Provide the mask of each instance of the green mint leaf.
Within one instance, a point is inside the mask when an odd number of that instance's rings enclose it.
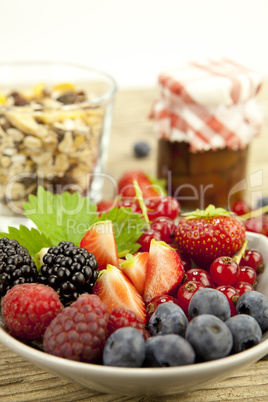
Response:
[[[97,221],[98,217],[96,212],[97,206],[91,202],[88,197],[82,197],[80,193],[76,192],[72,194],[68,192],[64,192],[61,194],[53,194],[40,186],[38,188],[37,195],[30,195],[28,202],[24,203],[24,208],[25,214],[37,227],[40,231],[50,238],[54,245],[58,244],[61,241],[71,241],[78,247],[83,236],[91,225]]]
[[[5,237],[16,240],[21,244],[19,245],[26,247],[28,251],[33,259],[37,253],[44,247],[50,247],[53,245],[51,239],[49,238],[38,230],[34,228],[30,229],[23,225],[20,225],[19,228],[12,227],[8,227],[8,233],[0,232],[0,238]]]
[[[142,229],[146,224],[146,223],[142,216],[138,213],[133,213],[130,208],[119,208],[115,207],[108,212],[102,214],[99,218],[99,220],[108,220],[112,221],[118,252],[120,259],[128,254],[133,254],[140,248],[140,244],[136,242],[142,234]]]

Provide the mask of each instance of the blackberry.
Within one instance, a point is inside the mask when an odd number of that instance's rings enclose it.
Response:
[[[41,274],[39,281],[52,287],[59,295],[62,302],[65,306],[76,300],[82,293],[91,293],[98,276],[98,264],[94,255],[83,248],[74,245],[74,243],[66,241],[62,241],[56,246],[50,247],[43,258],[43,264],[41,267]]]
[[[38,282],[38,272],[35,264],[28,252],[26,248],[20,245],[18,241],[14,240],[10,240],[4,237],[0,239],[0,296],[4,296],[9,289],[18,284]]]

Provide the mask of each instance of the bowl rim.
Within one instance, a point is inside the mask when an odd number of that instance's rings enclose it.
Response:
[[[107,80],[108,80],[111,86],[111,89],[107,91],[102,95],[91,99],[73,104],[67,105],[61,105],[53,107],[42,106],[38,107],[37,112],[40,112],[50,110],[56,111],[59,110],[69,111],[75,109],[88,108],[90,107],[95,108],[102,105],[112,102],[118,90],[118,86],[114,78],[108,73],[100,69],[82,64],[78,63],[69,62],[53,60],[17,60],[13,61],[0,61],[0,67],[13,67],[27,66],[32,67],[42,65],[43,67],[57,65],[62,67],[67,66],[78,69],[93,73],[102,76]],[[15,110],[24,111],[28,113],[31,106],[27,105],[23,106],[9,106],[7,107],[0,105],[0,112]],[[33,107],[32,111],[34,114],[35,110]]]
[[[19,355],[27,359],[36,364],[38,362],[42,365],[56,369],[68,369],[74,372],[79,372],[83,371],[89,375],[93,370],[95,374],[118,377],[119,375],[122,380],[132,377],[136,379],[146,378],[154,379],[165,376],[179,376],[183,377],[188,375],[197,376],[201,370],[202,374],[214,372],[217,373],[218,369],[222,371],[231,367],[246,365],[247,363],[256,361],[264,357],[268,352],[268,338],[264,339],[258,344],[249,349],[220,359],[181,366],[167,367],[141,367],[137,368],[108,366],[93,363],[81,362],[71,360],[49,354],[32,346],[26,344],[8,334],[4,328],[0,326],[0,342]]]

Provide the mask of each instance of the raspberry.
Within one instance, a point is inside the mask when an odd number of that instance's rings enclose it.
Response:
[[[0,296],[6,295],[4,294],[15,285],[19,284],[37,282],[38,274],[36,266],[28,252],[26,248],[22,246],[15,240],[10,240],[4,237],[0,239]]]
[[[51,323],[46,330],[44,336],[44,341],[43,345],[46,352],[56,356],[78,361],[94,363],[98,363],[102,355],[103,350],[107,337],[107,324],[109,316],[106,305],[101,300],[98,296],[85,293],[79,296],[77,300],[69,306],[64,309]]]
[[[133,311],[124,309],[125,308],[118,307],[114,309],[113,309],[111,313],[110,314],[108,323],[107,327],[108,333],[109,336],[118,329],[120,328],[127,327],[132,327],[138,329],[142,334],[145,340],[150,336],[148,331],[146,331],[145,326],[141,319],[137,317],[135,313]]]
[[[42,284],[32,283],[28,283],[24,284],[18,284],[11,288],[2,299],[2,314],[6,325],[13,337],[30,340],[40,340],[50,322],[52,321],[63,308],[58,295],[51,287]]]

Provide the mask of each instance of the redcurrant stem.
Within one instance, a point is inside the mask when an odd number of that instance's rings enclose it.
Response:
[[[150,222],[148,216],[147,210],[143,197],[141,189],[137,181],[138,180],[134,180],[133,182],[136,195],[136,197],[139,203],[142,213],[143,216],[146,223],[147,228],[149,229],[150,227]]]
[[[233,260],[239,265],[240,262],[247,248],[248,244],[248,240],[244,241],[243,245],[239,251],[234,257],[233,255]]]
[[[245,214],[238,217],[240,219],[243,221],[245,221],[253,217],[257,217],[267,212],[268,212],[268,205],[265,206],[260,208],[259,208],[253,211],[251,211]]]

